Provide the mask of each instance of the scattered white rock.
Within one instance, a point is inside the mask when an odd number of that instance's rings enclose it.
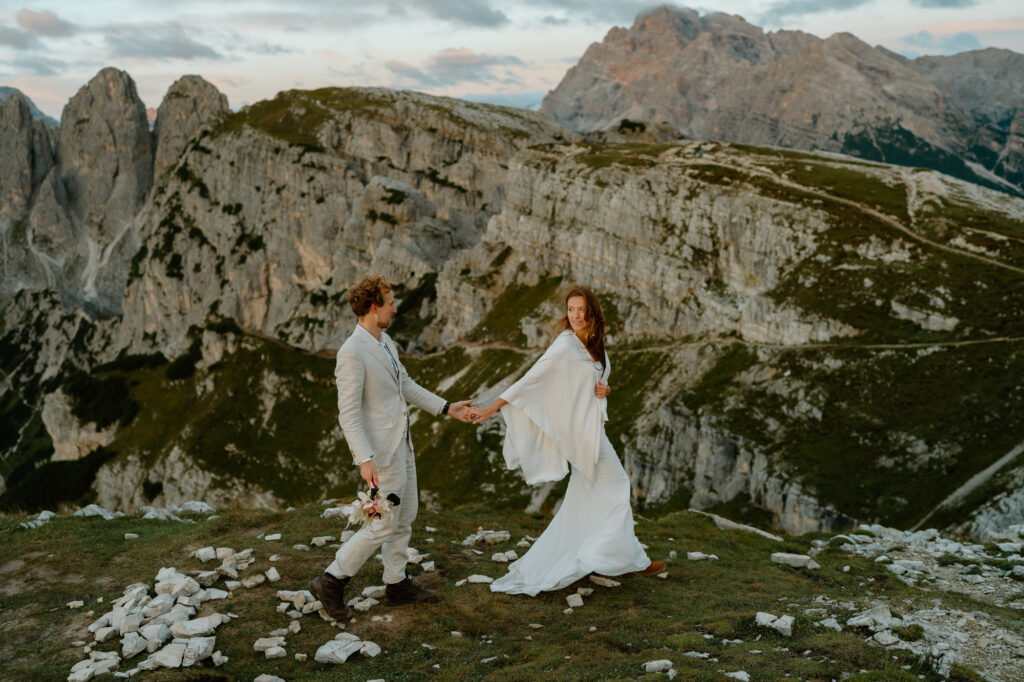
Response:
[[[84,605],[84,601],[80,600],[75,600],[67,603],[67,607],[70,609],[75,609],[80,608]]]
[[[158,666],[168,668],[177,668],[181,667],[185,651],[187,645],[183,642],[172,642],[161,649],[152,656],[153,660]]]
[[[810,568],[810,563],[814,560],[808,555],[798,554],[779,552],[771,554],[771,561],[797,568],[802,568],[806,567]],[[814,566],[818,567],[816,562]]]
[[[600,586],[610,588],[621,586],[620,582],[601,576],[592,573],[589,577],[590,581]]]
[[[642,667],[646,673],[660,673],[667,672],[674,667],[672,661],[664,659],[645,662]]]
[[[469,583],[473,583],[482,584],[492,583],[494,579],[490,577],[482,575],[476,574],[468,576],[467,580]]]
[[[34,519],[21,523],[20,526],[26,528],[35,528],[43,525],[57,516],[54,512],[48,511],[41,511]]]
[[[569,607],[574,608],[579,608],[583,606],[583,599],[580,594],[576,593],[577,594],[571,594],[566,597],[567,602]]]
[[[258,639],[253,646],[255,652],[264,652],[269,649],[276,647],[283,647],[286,642],[284,637],[279,636],[275,637],[267,637]]]
[[[355,611],[366,612],[371,608],[381,602],[376,599],[372,598],[366,598],[358,601],[351,606]]]
[[[286,650],[281,646],[269,647],[264,653],[266,659],[270,660],[285,657],[287,654]]]
[[[200,561],[205,563],[206,562],[217,558],[216,550],[211,546],[206,547],[194,551],[191,555]]]
[[[281,577],[276,567],[270,567],[265,573],[266,578],[270,583],[278,582],[281,578]]]
[[[96,504],[91,504],[72,513],[76,517],[90,517],[99,516],[106,520],[110,520],[126,516],[123,512],[112,512]]]
[[[320,646],[317,651],[314,657],[315,661],[321,663],[334,663],[338,664],[343,663],[353,654],[359,652],[362,647],[362,643],[357,638],[355,641],[347,640],[331,640]]]
[[[263,539],[266,541],[279,541],[282,537],[280,533],[271,534],[265,535]]]
[[[743,682],[749,682],[750,678],[749,674],[744,671],[736,671],[734,672],[727,672],[723,673],[725,677],[733,679],[740,680]]]
[[[254,574],[243,579],[241,582],[242,585],[247,588],[252,588],[258,586],[266,581],[266,576],[263,574]]]
[[[147,649],[148,644],[148,640],[137,632],[129,632],[122,637],[121,656],[124,659],[130,659]]]
[[[139,538],[139,534],[129,532],[124,534],[124,539],[127,540],[134,540]]]
[[[433,572],[437,569],[434,561],[428,561],[422,563],[421,567],[424,572]]]
[[[359,651],[361,655],[369,657],[375,657],[381,653],[381,647],[372,641],[363,641]]]
[[[710,560],[712,561],[720,559],[716,555],[712,554],[706,554],[702,552],[687,552],[687,559],[691,561],[695,561]]]

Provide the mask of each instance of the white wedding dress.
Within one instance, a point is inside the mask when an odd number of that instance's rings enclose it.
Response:
[[[534,596],[541,591],[561,589],[592,573],[614,576],[646,569],[650,562],[634,531],[629,480],[604,430],[607,401],[593,395],[597,379],[606,383],[610,370],[606,355],[604,368],[594,362],[580,340],[569,330],[562,333],[528,372],[500,396],[509,403],[500,409],[507,425],[504,453],[508,468],[521,468],[528,484],[558,480],[571,470],[571,477],[559,511],[525,555],[510,565],[508,573],[491,584],[491,591]]]

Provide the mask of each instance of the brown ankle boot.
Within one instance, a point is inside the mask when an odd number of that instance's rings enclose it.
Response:
[[[396,605],[415,602],[420,603],[432,603],[438,601],[438,596],[436,592],[419,586],[412,582],[411,578],[407,577],[400,582],[386,585],[385,591],[388,604],[392,605]]]
[[[339,621],[352,617],[353,613],[352,609],[345,604],[344,590],[350,578],[340,579],[324,571],[322,575],[309,582],[308,588],[315,598],[320,601],[329,616]]]

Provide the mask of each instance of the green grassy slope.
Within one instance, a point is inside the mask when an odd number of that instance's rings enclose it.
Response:
[[[241,617],[217,629],[217,648],[231,659],[224,667],[147,673],[144,679],[251,679],[264,671],[290,680],[351,679],[640,679],[644,661],[669,658],[683,680],[718,679],[720,671],[746,670],[757,682],[789,676],[805,679],[939,680],[926,661],[865,644],[866,633],[848,629],[840,634],[815,626],[803,612],[819,594],[863,608],[875,597],[908,609],[930,607],[937,597],[946,608],[983,609],[1014,632],[1019,629],[1018,613],[956,595],[915,590],[898,582],[879,564],[830,549],[819,555],[820,572],[805,572],[769,562],[771,551],[806,551],[813,537],[788,538],[780,544],[745,531],[719,531],[708,518],[680,512],[656,520],[640,519],[637,532],[652,558],[667,558],[670,551],[705,551],[721,557],[717,562],[670,561],[667,579],[624,577],[619,588],[602,588],[585,581],[569,589],[530,597],[491,594],[485,585],[453,585],[474,572],[497,577],[506,569],[490,560],[490,551],[510,549],[526,533],[537,537],[550,517],[497,511],[480,504],[433,512],[421,510],[411,544],[437,563],[437,571],[417,578],[441,594],[439,605],[391,607],[379,605],[346,625],[346,630],[378,643],[385,652],[372,660],[356,656],[340,668],[313,662],[315,650],[337,632],[314,614],[301,619],[301,633],[287,636],[287,658],[269,661],[252,650],[252,643],[290,620],[275,610],[277,589],[300,589],[332,559],[333,548],[292,549],[316,535],[338,535],[343,525],[318,518],[322,506],[314,503],[291,512],[225,511],[215,520],[189,524],[124,518],[111,521],[62,517],[38,529],[20,530],[18,517],[0,517],[0,543],[4,548],[2,607],[5,623],[0,649],[4,662],[3,679],[63,680],[81,655],[70,643],[87,637],[86,627],[132,582],[152,583],[158,568],[171,565],[182,571],[210,569],[188,554],[207,545],[254,549],[256,563],[242,576],[276,566],[282,581],[237,591],[225,602],[208,602],[199,613],[215,608]],[[480,527],[509,530],[513,539],[477,556],[460,541]],[[755,612],[788,613],[797,618],[791,639],[753,625]],[[566,596],[579,586],[595,587],[595,592],[571,615],[563,614]],[[379,583],[379,564],[372,560],[352,582],[356,590]],[[710,654],[717,662],[682,656],[693,650]],[[282,541],[270,543],[257,537],[261,533],[282,533]],[[973,672],[960,668],[952,679],[977,680]],[[64,604],[79,598],[87,604],[73,611]],[[372,621],[374,615],[392,615],[392,622]],[[295,652],[309,654],[307,662],[294,661]],[[125,532],[139,533],[138,540],[124,540]],[[112,651],[114,641],[97,648]]]

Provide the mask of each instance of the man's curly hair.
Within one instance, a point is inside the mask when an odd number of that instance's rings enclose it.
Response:
[[[347,299],[355,315],[361,317],[367,314],[373,304],[383,306],[386,293],[392,291],[386,280],[381,274],[369,274],[361,277],[354,282],[347,292]]]

